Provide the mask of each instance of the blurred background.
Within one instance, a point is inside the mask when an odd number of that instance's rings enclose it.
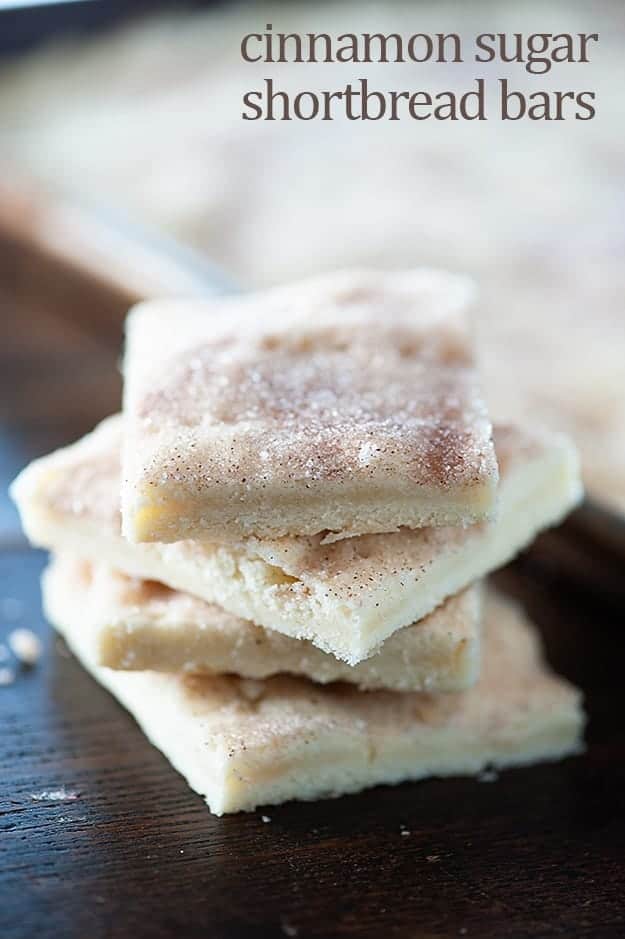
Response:
[[[0,469],[5,484],[30,457],[74,438],[119,405],[118,359],[124,310],[136,298],[167,293],[203,294],[215,289],[249,289],[351,264],[388,268],[425,264],[468,272],[477,279],[481,295],[475,326],[491,410],[496,418],[537,420],[572,433],[581,449],[586,483],[594,501],[625,515],[625,136],[624,73],[625,5],[619,0],[594,2],[383,2],[165,4],[90,1],[0,11],[0,303],[4,332],[0,353],[2,443]],[[290,122],[242,121],[241,96],[269,76],[285,91],[334,89],[363,76],[377,89],[466,90],[478,76],[495,86],[501,76],[520,90],[596,91],[597,116],[591,121],[483,122]],[[459,32],[468,43],[478,32],[600,33],[588,64],[556,64],[547,75],[528,74],[523,65],[429,64],[249,64],[240,60],[241,37],[270,23],[275,32]],[[0,512],[0,532],[5,540],[17,537],[17,521],[7,501]]]

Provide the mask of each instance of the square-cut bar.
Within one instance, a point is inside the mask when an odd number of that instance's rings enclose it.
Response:
[[[509,427],[496,428],[495,437],[501,471],[498,520],[466,527],[428,528],[362,536],[326,544],[317,536],[271,540],[249,539],[240,543],[220,545],[189,540],[171,544],[131,544],[120,535],[119,500],[121,417],[112,417],[75,444],[30,464],[12,486],[26,533],[35,544],[107,564],[130,575],[158,581],[214,603],[243,618],[298,639],[305,639],[353,665],[365,658],[398,629],[419,621],[446,599],[508,561],[543,528],[556,523],[582,498],[577,455],[570,441],[558,435]]]
[[[584,721],[579,692],[565,681],[550,674],[543,662],[537,635],[515,606],[493,596],[486,599],[483,672],[477,685],[466,691],[448,695],[402,694],[389,691],[363,692],[345,684],[318,686],[304,679],[281,676],[260,681],[227,676],[177,676],[154,672],[124,673],[98,667],[92,657],[93,646],[80,599],[68,595],[57,626],[86,667],[131,712],[145,733],[218,815],[296,799],[307,800],[353,792],[381,783],[394,783],[426,777],[477,773],[486,766],[506,767],[559,758],[579,751]]]
[[[478,383],[464,311],[473,293],[471,282],[449,274],[419,270],[399,274],[342,273],[250,296],[220,298],[207,302],[156,302],[141,305],[129,314],[124,374],[125,437],[122,494],[123,533],[132,541],[234,540],[252,535],[264,538],[324,532],[333,537],[434,525],[466,524],[492,515],[496,496],[497,468],[489,421]]]
[[[230,674],[259,679],[278,674],[300,675],[322,684],[343,680],[364,690],[449,692],[463,690],[474,684],[479,674],[480,652],[481,592],[476,584],[450,599],[418,623],[398,631],[383,646],[379,653],[353,667],[314,647],[310,642],[293,639],[271,630],[264,629],[184,592],[174,591],[157,582],[128,577],[108,567],[67,556],[55,558],[44,578],[44,604],[52,621],[62,623],[65,611],[73,605],[81,606],[84,623],[95,641],[94,659],[97,664],[118,670],[205,674]]]

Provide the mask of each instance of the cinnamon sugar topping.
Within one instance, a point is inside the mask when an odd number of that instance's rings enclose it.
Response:
[[[137,522],[139,540],[172,540],[183,537],[223,537],[227,528],[242,534],[311,534],[322,530],[359,532],[392,530],[400,525],[459,523],[485,517],[493,503],[497,472],[489,420],[479,390],[464,313],[471,291],[464,279],[424,271],[401,274],[345,273],[247,298],[225,299],[203,309],[195,304],[145,304],[130,316],[127,362],[125,489],[123,509],[131,537]],[[171,518],[159,528],[162,518],[175,512],[185,520],[179,529]],[[158,510],[149,521],[136,515],[144,508]],[[171,340],[173,321],[179,336]],[[323,513],[313,502],[323,499]],[[238,524],[234,514],[248,517]]]

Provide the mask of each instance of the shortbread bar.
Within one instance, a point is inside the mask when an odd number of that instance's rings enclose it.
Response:
[[[107,564],[130,575],[158,581],[214,603],[243,618],[298,639],[305,639],[355,666],[398,629],[416,622],[436,608],[443,600],[507,562],[542,529],[559,521],[580,499],[582,492],[576,451],[564,436],[506,427],[496,428],[495,436],[501,470],[498,520],[469,527],[429,528],[363,536],[325,545],[319,536],[266,541],[252,538],[238,544],[220,545],[190,541],[173,544],[131,544],[119,534],[119,453],[122,425],[120,417],[112,417],[79,442],[29,465],[12,486],[26,533],[35,544]]]
[[[157,746],[217,815],[298,799],[308,800],[358,791],[374,785],[437,776],[477,773],[485,767],[508,767],[555,759],[580,751],[584,720],[579,692],[563,680],[551,675],[543,663],[536,633],[515,606],[491,596],[486,601],[484,668],[479,683],[467,691],[449,695],[403,694],[389,691],[363,692],[344,684],[321,687],[302,678],[276,677],[262,681],[232,677],[173,676],[155,672],[123,673],[96,666],[92,657],[92,643],[80,598],[67,595],[60,621],[55,623],[87,668],[128,708],[152,743]]]
[[[137,671],[152,670],[172,673],[217,674],[232,673],[247,678],[264,678],[279,674],[301,675],[321,684],[343,680],[364,690],[388,689],[403,692],[412,691],[447,692],[463,690],[474,684],[479,676],[481,603],[478,586],[468,588],[419,622],[397,632],[383,646],[380,652],[353,668],[313,646],[310,642],[293,639],[271,630],[262,629],[207,602],[152,581],[129,578],[102,564],[94,564],[65,555],[54,559],[44,579],[44,603],[52,621],[63,623],[65,611],[74,604],[81,606],[84,623],[95,639],[94,661],[111,669]]]
[[[217,541],[325,532],[335,537],[433,525],[467,524],[493,514],[498,473],[489,421],[478,384],[465,316],[473,285],[456,276],[424,270],[405,273],[341,273],[256,295],[215,299],[201,305],[195,302],[159,302],[140,305],[129,315],[124,373],[125,436],[122,495],[123,534],[133,542],[173,542],[188,538]]]

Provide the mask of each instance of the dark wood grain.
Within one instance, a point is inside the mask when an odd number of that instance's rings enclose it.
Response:
[[[376,789],[362,795],[310,804],[291,804],[266,810],[272,821],[263,824],[259,813],[216,819],[144,738],[129,716],[87,676],[42,623],[37,580],[44,558],[26,550],[4,553],[0,560],[0,598],[11,596],[24,604],[20,620],[47,638],[43,663],[0,692],[0,839],[0,934],[13,937],[322,936],[480,937],[617,936],[624,935],[625,772],[622,721],[625,694],[621,677],[625,642],[621,621],[552,593],[547,583],[537,584],[521,572],[507,571],[500,581],[526,599],[543,627],[552,663],[584,687],[591,717],[586,755],[559,764],[506,772],[493,783],[456,779]],[[81,794],[74,802],[36,803],[30,796],[63,785]]]

